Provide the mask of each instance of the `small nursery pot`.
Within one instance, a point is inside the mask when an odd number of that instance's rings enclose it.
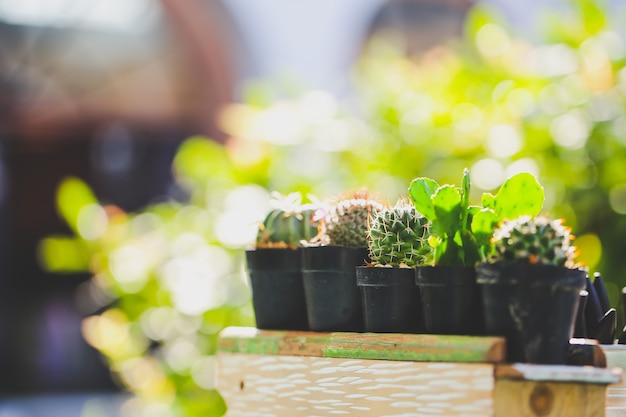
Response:
[[[575,319],[581,292],[585,287],[586,272],[582,270],[546,265],[511,264],[501,263],[490,264],[485,263],[477,265],[477,280],[482,290],[487,334],[507,337],[507,357],[510,362],[524,362],[544,364],[565,364],[569,341],[573,335]]]
[[[476,275],[474,267],[440,266],[420,266],[416,268],[415,281],[421,295],[421,303],[426,333],[437,334],[477,335],[482,334],[484,323],[479,287],[476,282]]]
[[[356,283],[356,267],[367,264],[369,251],[365,248],[332,246],[302,247],[303,282],[307,308],[307,313],[310,329],[314,331],[363,331],[363,317],[360,293]]]
[[[356,271],[357,286],[360,288],[365,326],[365,331],[373,332],[417,333],[422,327],[419,293],[414,281],[415,269],[403,268],[359,266]]]
[[[288,330],[309,330],[302,276],[300,249],[264,248],[246,251],[246,258],[252,290],[252,295],[257,327],[261,329]]]

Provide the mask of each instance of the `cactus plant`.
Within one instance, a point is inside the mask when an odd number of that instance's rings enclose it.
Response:
[[[417,210],[432,222],[430,243],[434,248],[434,265],[440,265],[473,267],[476,263],[486,258],[486,254],[495,226],[504,220],[524,215],[537,215],[543,206],[544,198],[544,190],[535,177],[528,173],[518,173],[505,181],[496,195],[484,193],[481,199],[481,206],[469,205],[470,185],[469,171],[465,168],[461,187],[450,185],[440,185],[430,178],[420,177],[413,180],[409,188],[409,195]]]
[[[322,220],[321,233],[319,237],[323,245],[342,246],[366,248],[368,245],[367,238],[370,219],[377,213],[385,208],[386,204],[379,198],[375,197],[365,190],[358,190],[352,194],[341,198],[329,207]]]
[[[319,222],[314,219],[315,208],[314,204],[302,204],[302,197],[301,193],[296,192],[283,196],[278,193],[272,193],[273,198],[270,203],[273,207],[259,226],[259,230],[257,234],[256,243],[256,248],[296,248],[300,246],[301,242],[311,240],[318,232],[318,226]]]
[[[513,362],[525,362],[547,364],[565,364],[568,342],[572,338],[581,291],[586,287],[587,271],[577,266],[574,261],[576,250],[572,243],[573,237],[569,228],[563,224],[563,220],[553,220],[543,215],[533,216],[525,215],[502,221],[493,233],[488,260],[477,265],[477,282],[481,287],[485,320],[485,329],[488,334],[507,337],[507,360]]]
[[[494,232],[492,262],[498,261],[563,266],[570,268],[575,267],[575,247],[570,244],[573,239],[570,228],[564,225],[562,219],[556,219],[552,220],[544,216],[533,217],[529,216],[522,216],[516,219],[506,221]]]
[[[372,218],[369,230],[368,243],[372,265],[377,266],[383,266],[413,268],[419,265],[423,265],[432,255],[432,248],[427,244],[429,224],[428,220],[419,213],[414,206],[405,200],[400,200],[395,206],[381,210]]]

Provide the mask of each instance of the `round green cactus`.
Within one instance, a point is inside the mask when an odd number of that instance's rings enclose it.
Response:
[[[490,260],[495,261],[513,262],[562,266],[573,268],[575,264],[574,260],[576,249],[571,244],[573,238],[570,228],[564,225],[561,219],[552,220],[543,216],[532,217],[528,216],[523,216],[516,219],[504,222],[494,233],[493,244],[494,252]]]
[[[311,204],[301,204],[302,199],[300,193],[292,193],[284,197],[278,194],[274,194],[272,204],[275,208],[271,210],[259,226],[259,230],[257,234],[256,243],[256,248],[296,248],[300,246],[302,241],[307,241],[314,237],[318,232],[319,221],[314,220],[315,207]]]
[[[382,210],[372,219],[369,231],[368,241],[372,265],[413,268],[425,264],[432,258],[432,249],[427,242],[429,233],[429,222],[411,205],[399,203],[394,207]]]
[[[324,218],[322,225],[322,234],[325,236],[326,244],[335,246],[368,247],[367,237],[370,219],[380,211],[385,208],[385,204],[374,198],[356,193],[355,198],[343,199],[332,205],[328,210]]]

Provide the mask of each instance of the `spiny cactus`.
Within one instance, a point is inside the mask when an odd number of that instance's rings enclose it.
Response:
[[[570,228],[562,224],[562,219],[552,220],[543,216],[532,217],[528,216],[523,216],[513,220],[506,221],[495,231],[493,240],[494,250],[491,261],[499,261],[562,266],[571,268],[575,267],[574,260],[576,248],[570,244],[573,239]]]
[[[314,204],[302,204],[302,197],[300,193],[293,193],[283,196],[277,193],[273,193],[273,199],[270,203],[273,207],[259,226],[259,230],[257,234],[256,245],[257,248],[295,248],[299,247],[302,241],[308,241],[318,233],[318,228],[319,222],[313,219],[315,211]]]
[[[343,198],[330,206],[325,214],[322,224],[322,238],[325,244],[337,246],[368,247],[367,239],[369,223],[371,218],[378,212],[385,208],[386,205],[379,199],[372,196],[366,191],[361,190],[354,193],[352,198]]]
[[[416,211],[415,207],[405,201],[400,201],[393,207],[384,209],[372,218],[369,231],[368,242],[372,265],[413,268],[419,265],[424,265],[432,256],[432,248],[427,244],[429,224],[428,220]]]

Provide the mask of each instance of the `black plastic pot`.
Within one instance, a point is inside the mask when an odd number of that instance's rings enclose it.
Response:
[[[421,303],[424,321],[424,332],[433,334],[481,335],[483,331],[484,325],[480,290],[476,282],[476,275],[474,267],[436,266],[421,266],[416,268],[415,281],[421,296]]]
[[[575,319],[580,297],[580,291],[585,288],[586,271],[546,265],[505,264],[503,263],[489,264],[484,263],[477,266],[477,281],[481,287],[484,304],[486,328],[486,334],[504,336],[507,340],[507,357],[509,362],[523,362],[545,364],[565,364],[569,341],[572,337]]]
[[[414,281],[415,269],[360,266],[356,268],[357,285],[360,289],[363,308],[365,331],[369,332],[416,333],[422,330],[422,323],[419,293]]]
[[[368,258],[368,250],[364,248],[332,246],[302,247],[302,268],[308,320],[310,329],[314,331],[363,331],[364,326],[360,293],[356,283],[356,267],[367,264]]]
[[[300,249],[265,248],[246,251],[246,257],[252,290],[253,303],[257,326],[260,329],[289,330],[309,330],[302,275]]]

